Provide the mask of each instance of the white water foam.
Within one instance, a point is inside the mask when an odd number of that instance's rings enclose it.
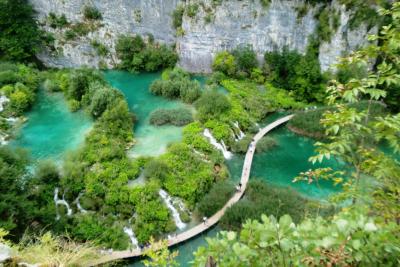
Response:
[[[160,197],[163,199],[168,208],[172,212],[173,218],[178,229],[182,229],[186,227],[186,225],[181,219],[179,213],[176,209],[172,203],[172,199],[171,198],[165,190],[160,189],[159,192]]]
[[[71,216],[72,214],[72,210],[69,205],[67,201],[64,198],[64,194],[62,199],[59,199],[58,195],[59,193],[59,188],[56,187],[54,193],[54,201],[56,206],[57,214],[56,220],[59,220],[60,218],[60,216],[58,212],[57,206],[60,205],[64,205],[67,209],[67,216]]]
[[[124,233],[128,235],[131,241],[131,243],[134,248],[138,248],[139,246],[138,240],[137,239],[134,233],[132,228],[128,227],[124,227],[123,229]]]
[[[232,157],[232,153],[229,151],[227,149],[222,139],[221,143],[217,142],[218,141],[214,138],[209,129],[205,129],[203,133],[204,136],[209,139],[210,143],[216,148],[222,152],[225,159],[229,159]]]

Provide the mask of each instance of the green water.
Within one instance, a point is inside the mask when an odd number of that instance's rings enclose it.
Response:
[[[180,141],[182,137],[182,127],[170,126],[154,126],[149,124],[149,116],[151,112],[159,108],[176,108],[186,106],[178,101],[173,101],[157,96],[152,95],[149,91],[149,87],[152,82],[160,77],[159,73],[134,74],[123,71],[105,71],[105,76],[108,82],[114,87],[122,91],[125,95],[130,109],[136,115],[137,120],[134,126],[134,137],[137,142],[133,148],[129,152],[133,157],[145,155],[146,156],[155,156],[163,153],[169,143],[173,142]]]
[[[14,147],[21,147],[28,150],[33,160],[52,159],[57,161],[61,160],[62,156],[66,151],[76,149],[84,140],[85,133],[91,128],[92,122],[90,118],[83,111],[73,113],[69,111],[63,96],[61,93],[46,93],[40,89],[37,96],[37,100],[30,112],[25,115],[29,119],[18,132],[17,137],[9,144]]]
[[[321,199],[325,198],[331,194],[340,190],[339,186],[335,186],[330,182],[323,180],[316,184],[315,183],[309,184],[302,182],[293,183],[292,181],[300,172],[319,167],[330,167],[334,169],[344,167],[341,163],[331,160],[322,164],[313,164],[308,162],[308,158],[314,154],[314,140],[297,135],[288,130],[285,125],[272,131],[267,135],[277,140],[278,146],[266,152],[255,154],[252,165],[251,172],[251,178],[259,178],[268,182],[281,186],[290,186],[302,194],[308,197]],[[236,155],[227,163],[234,181],[239,181],[244,157]]]

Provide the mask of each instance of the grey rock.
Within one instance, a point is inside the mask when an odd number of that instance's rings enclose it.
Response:
[[[313,16],[318,7],[310,7],[307,14],[301,18],[297,18],[296,8],[304,3],[304,0],[271,0],[270,6],[264,9],[258,0],[235,0],[223,1],[221,5],[213,8],[210,0],[201,0],[203,6],[208,7],[212,10],[213,18],[209,24],[205,19],[208,14],[200,7],[194,19],[184,15],[182,27],[184,32],[183,36],[177,37],[173,28],[171,14],[179,3],[185,3],[185,1],[173,0],[46,0],[30,0],[37,11],[40,20],[44,21],[50,11],[59,15],[64,14],[71,22],[83,21],[82,10],[86,3],[96,6],[103,15],[102,27],[86,36],[68,42],[60,41],[56,42],[57,54],[45,50],[37,55],[46,65],[54,67],[76,67],[85,65],[97,68],[101,62],[111,69],[118,61],[115,52],[115,42],[120,34],[132,35],[136,34],[145,35],[151,34],[158,41],[170,44],[176,43],[176,48],[180,58],[179,65],[185,69],[194,72],[210,72],[212,60],[216,53],[222,50],[235,48],[240,45],[252,44],[261,62],[265,52],[286,47],[305,53],[309,37],[315,30],[317,22]],[[332,5],[341,11],[341,24],[329,43],[322,43],[320,47],[320,54],[319,59],[323,70],[329,69],[332,64],[336,62],[338,57],[365,44],[365,38],[368,32],[365,25],[354,31],[348,29],[349,14],[344,7],[334,1]],[[92,40],[98,40],[109,48],[110,56],[101,59],[91,45]],[[52,32],[61,40],[65,30],[54,30],[45,26],[46,30]]]

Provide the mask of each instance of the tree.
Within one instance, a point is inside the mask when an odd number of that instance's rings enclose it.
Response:
[[[146,249],[144,252],[144,256],[146,256],[150,258],[150,260],[143,260],[144,265],[147,267],[169,267],[178,266],[180,265],[176,262],[175,257],[178,256],[178,251],[175,251],[171,253],[168,249],[168,242],[167,240],[163,240],[155,241],[154,238],[150,238],[150,248]]]
[[[351,197],[354,202],[358,200],[363,201],[366,197],[362,189],[360,181],[364,174],[372,175],[381,185],[374,187],[372,197],[377,207],[371,209],[376,213],[387,219],[399,221],[400,210],[397,201],[400,194],[400,164],[395,158],[383,153],[378,146],[380,142],[387,142],[395,154],[400,151],[400,114],[390,114],[372,119],[372,108],[374,101],[379,101],[384,99],[387,93],[384,89],[388,86],[400,84],[400,76],[395,66],[389,62],[399,62],[400,58],[397,47],[391,44],[399,42],[400,22],[400,3],[394,3],[391,10],[381,10],[380,14],[392,16],[392,23],[384,27],[379,36],[371,35],[369,40],[379,40],[378,44],[373,44],[341,60],[341,65],[365,65],[378,55],[382,56],[382,60],[377,64],[376,68],[368,70],[366,78],[354,78],[344,83],[333,81],[328,90],[328,100],[330,105],[335,106],[335,110],[326,112],[321,121],[326,130],[327,142],[320,142],[316,143],[318,154],[310,159],[313,162],[320,161],[330,157],[338,157],[353,167],[344,184],[345,190],[344,198]],[[357,110],[346,103],[358,103],[365,98],[369,101],[366,110]]]
[[[257,56],[251,45],[250,45],[245,46],[236,48],[233,52],[235,59],[237,70],[245,73],[250,74],[253,69],[257,67],[258,63],[257,60]]]
[[[216,91],[207,91],[201,96],[195,104],[196,107],[199,113],[199,118],[203,120],[207,120],[208,119],[217,117],[231,108],[231,105],[229,101],[225,95]]]
[[[262,215],[261,222],[248,220],[239,234],[235,232],[222,232],[215,238],[207,240],[208,246],[199,248],[195,253],[194,266],[204,266],[210,255],[215,260],[218,266],[335,266],[397,266],[400,249],[400,239],[396,233],[397,225],[393,223],[378,225],[373,219],[366,216],[363,211],[355,212],[341,212],[331,219],[324,219],[320,217],[313,219],[307,219],[296,225],[288,214],[278,220],[274,216],[269,217]]]
[[[38,50],[41,43],[41,33],[34,18],[35,13],[32,7],[27,0],[0,0],[0,58],[6,60],[26,61],[33,58],[35,54]]]
[[[226,51],[218,52],[213,62],[212,67],[214,72],[220,72],[226,74],[224,75],[232,76],[235,74],[236,70],[235,61],[235,57],[230,53]]]

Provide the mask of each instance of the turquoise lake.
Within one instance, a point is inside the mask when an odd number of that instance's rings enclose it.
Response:
[[[60,162],[64,153],[77,148],[84,140],[85,135],[90,129],[92,125],[92,121],[88,115],[81,111],[74,113],[70,112],[64,99],[62,93],[47,93],[40,89],[37,96],[37,100],[30,112],[25,115],[28,119],[19,130],[14,140],[10,141],[10,145],[14,147],[21,147],[29,151],[33,160],[53,159]]]
[[[169,142],[175,142],[181,140],[182,136],[182,127],[171,126],[167,125],[163,126],[154,126],[149,123],[149,117],[151,112],[159,108],[176,108],[186,106],[182,102],[169,100],[161,97],[152,95],[149,91],[150,84],[156,79],[160,77],[159,73],[134,74],[123,71],[108,71],[104,73],[107,81],[114,87],[122,91],[126,97],[130,110],[136,115],[137,120],[134,125],[134,137],[137,142],[133,148],[128,152],[132,157],[143,156],[154,156],[164,153]]]

